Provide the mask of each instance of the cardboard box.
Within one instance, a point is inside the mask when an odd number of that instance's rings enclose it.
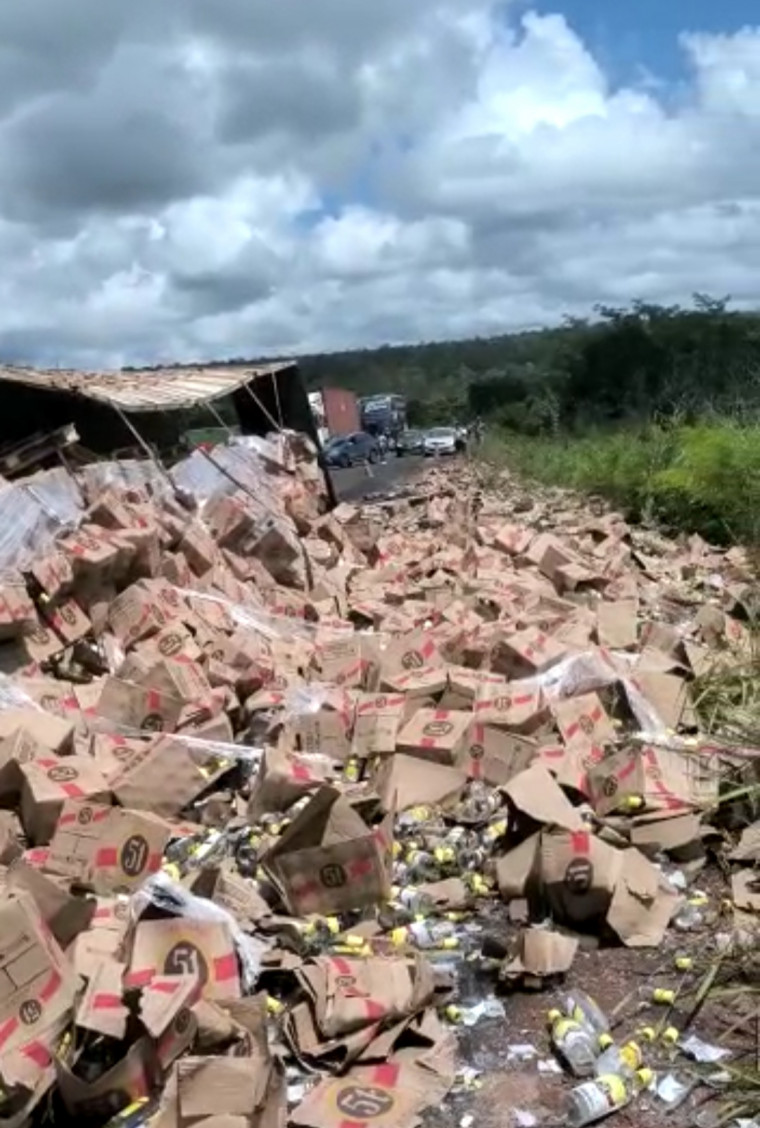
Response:
[[[23,660],[30,664],[43,665],[60,654],[65,648],[65,644],[52,628],[46,625],[35,610],[34,617],[30,620],[26,620],[18,639],[18,645]]]
[[[476,721],[470,726],[466,743],[458,763],[467,772],[470,779],[481,780],[493,786],[503,786],[515,776],[529,767],[539,756],[539,747],[533,739],[509,732],[492,725],[485,725]]]
[[[535,673],[542,672],[563,659],[568,653],[567,646],[550,636],[535,628],[531,628],[508,636],[496,644],[492,653],[492,669],[512,679],[518,680]]]
[[[682,726],[690,728],[696,727],[696,716],[689,696],[688,685],[683,679],[671,674],[645,670],[637,667],[634,676],[631,680],[635,688],[639,690],[654,709],[666,727],[674,731]]]
[[[638,637],[637,619],[638,615],[638,601],[633,599],[610,602],[601,601],[597,606],[598,638],[600,645],[611,649],[626,650],[636,648]]]
[[[25,893],[31,895],[46,925],[62,949],[66,950],[74,939],[90,926],[95,909],[94,899],[70,892],[70,884],[53,876],[32,864],[30,860],[31,851],[12,862],[6,875],[5,888],[8,893],[17,894]],[[47,862],[47,856],[42,862],[43,869]]]
[[[424,667],[443,667],[445,663],[439,649],[429,635],[422,631],[404,635],[392,641],[381,654],[381,678],[383,682],[398,675],[420,670]]]
[[[397,746],[399,751],[445,764],[454,764],[463,748],[472,719],[472,714],[465,712],[425,708],[419,709],[399,733]]]
[[[11,575],[0,584],[0,640],[16,638],[23,633],[25,629],[33,628],[37,620],[37,614],[33,603],[27,592],[25,583],[20,575]]]
[[[709,807],[717,801],[719,774],[710,756],[645,746],[641,748],[623,750],[603,760],[590,776],[591,792],[595,807],[601,815],[631,806],[627,801],[631,798],[642,800],[646,809],[667,812],[684,812],[684,808]]]
[[[297,816],[262,861],[266,871],[277,886],[290,912],[300,916],[318,912],[325,915],[373,905],[388,899],[390,895],[390,872],[393,835],[393,817],[392,813],[376,828],[369,827],[341,793],[333,788],[322,787]]]
[[[199,1128],[246,1128],[250,1125],[277,1127],[284,1124],[287,1116],[284,1080],[280,1072],[268,1062],[248,1057],[182,1057],[175,1065],[164,1095],[155,1128],[185,1128],[190,1125]]]
[[[70,560],[62,553],[54,551],[34,560],[30,565],[29,573],[42,591],[49,599],[54,601],[71,591],[74,582],[73,571]]]
[[[62,1062],[56,1061],[58,1087],[63,1104],[70,1115],[104,1123],[119,1112],[140,1099],[148,1097],[154,1087],[157,1071],[155,1051],[150,1039],[146,1037],[140,1039],[129,1048],[125,1057],[91,1084],[79,1078]]]
[[[426,960],[419,957],[410,961],[402,957],[349,959],[342,956],[318,957],[306,965],[299,974],[299,980],[313,1001],[316,1022],[321,1033],[328,1038],[338,1037],[370,1025],[389,1025],[426,1007],[433,1000],[434,984],[432,970]]]
[[[333,636],[319,646],[319,662],[323,680],[342,686],[370,688],[377,683],[379,664],[379,649],[376,641],[371,636],[352,633]]]
[[[474,701],[473,710],[478,723],[495,726],[528,735],[544,724],[549,715],[549,709],[543,693],[540,689],[530,690],[521,689],[517,686],[510,686],[505,681],[500,687],[489,682],[479,687]]]
[[[77,530],[58,539],[58,546],[72,566],[75,578],[95,576],[104,578],[115,571],[124,559],[124,550],[117,545],[107,531],[96,525],[84,523]]]
[[[617,733],[597,694],[591,693],[559,700],[554,707],[555,720],[565,743],[564,754],[559,762],[551,765],[560,784],[587,795],[591,795],[588,773],[604,760],[607,747],[616,740]],[[548,757],[544,755],[544,761],[548,763]]]
[[[420,805],[441,806],[445,808],[453,807],[462,795],[468,777],[461,768],[427,761],[398,753],[384,760],[373,775],[373,783],[385,811],[402,811]]]
[[[134,810],[149,811],[164,818],[176,816],[229,768],[229,763],[220,758],[214,746],[186,740],[180,736],[163,735],[148,742],[125,761],[121,773],[112,780],[113,792],[120,805]]]
[[[135,928],[125,986],[130,989],[146,987],[159,976],[177,976],[190,977],[197,983],[202,997],[208,999],[239,999],[242,994],[239,963],[231,932],[224,921],[181,918],[156,920],[141,920]]]
[[[358,695],[354,722],[352,750],[353,754],[362,758],[393,753],[396,749],[398,733],[404,714],[406,699],[405,694],[375,694],[366,693]]]
[[[301,754],[277,748],[267,748],[262,757],[257,775],[252,785],[248,811],[250,818],[255,819],[266,813],[285,811],[302,796],[318,789],[333,777],[334,766],[326,757]]]
[[[434,1071],[395,1061],[369,1066],[355,1066],[346,1076],[322,1080],[290,1114],[290,1121],[301,1128],[338,1128],[345,1124],[372,1124],[374,1128],[414,1128],[424,1108],[441,1102],[449,1087]]]
[[[50,752],[42,745],[24,728],[20,728],[0,741],[0,800],[4,803],[15,803],[19,800],[23,779],[20,768],[24,764],[38,757],[49,757]]]
[[[543,888],[553,919],[558,923],[577,927],[581,926],[586,930],[597,928],[605,918],[612,902],[612,896],[622,869],[623,852],[603,842],[587,829],[571,831],[555,827],[542,831],[539,854],[540,874]]]
[[[88,929],[78,935],[67,951],[77,975],[85,979],[94,965],[102,959],[106,958],[120,962],[124,955],[124,947],[129,919],[129,902],[126,896],[96,898],[95,910]]]
[[[28,893],[0,900],[0,1029],[0,1053],[4,1054],[23,1044],[67,1015],[73,1006],[78,983],[67,959],[47,929],[33,900]]]
[[[26,833],[33,845],[47,845],[51,840],[66,799],[88,799],[95,803],[107,803],[111,797],[109,785],[92,760],[81,756],[69,756],[54,758],[37,758],[22,765],[21,818]]]
[[[92,631],[92,624],[87,616],[73,598],[69,598],[55,606],[50,606],[44,610],[44,618],[66,645],[70,645],[83,638]]]
[[[167,625],[168,618],[166,610],[161,604],[155,593],[147,586],[146,582],[142,581],[132,585],[119,595],[109,608],[108,627],[124,646],[128,648],[141,640],[157,633]]]
[[[183,707],[183,700],[145,685],[109,676],[104,679],[96,713],[124,729],[147,733],[160,732],[172,732],[179,722]]]
[[[30,741],[34,741],[53,753],[65,753],[71,750],[76,720],[70,709],[65,716],[58,716],[46,711],[20,708],[11,708],[0,712],[0,739],[5,739],[20,730],[25,733]]]
[[[540,763],[533,763],[530,767],[516,775],[503,787],[503,791],[517,815],[525,817],[532,823],[548,826],[557,826],[572,832],[583,829],[585,825],[578,810],[572,805],[545,766]]]
[[[192,704],[198,709],[212,710],[212,690],[200,665],[191,659],[178,655],[172,658],[165,658],[151,666],[143,681],[146,687],[159,693],[161,697],[179,700],[184,704]]]
[[[150,875],[160,869],[165,848],[172,834],[167,823],[146,813],[79,801],[71,800],[64,804],[51,844],[46,869],[66,877],[103,895],[130,891],[137,887]]]

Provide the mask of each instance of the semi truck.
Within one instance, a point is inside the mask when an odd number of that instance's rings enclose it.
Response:
[[[405,397],[397,394],[385,394],[366,397],[359,401],[361,422],[362,429],[375,436],[385,435],[388,439],[395,440],[407,426],[407,419],[406,414],[407,406]]]
[[[309,393],[309,400],[320,440],[323,446],[332,438],[353,433],[361,430],[361,421],[358,402],[355,394],[347,389],[326,387]]]

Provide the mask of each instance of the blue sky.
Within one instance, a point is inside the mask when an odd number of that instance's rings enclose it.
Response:
[[[685,77],[684,57],[678,43],[679,34],[684,31],[730,34],[747,25],[760,25],[760,0],[524,0],[524,7],[542,13],[561,12],[602,64],[615,82],[629,82],[637,79],[643,67],[665,82],[679,81]]]

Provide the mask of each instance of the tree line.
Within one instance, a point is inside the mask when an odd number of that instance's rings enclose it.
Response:
[[[419,425],[479,418],[528,435],[649,420],[688,419],[711,413],[735,416],[755,412],[760,405],[760,315],[729,309],[729,301],[696,293],[690,307],[660,305],[637,301],[625,308],[597,307],[593,319],[566,319],[560,327],[485,338],[341,352],[299,358],[308,387],[335,385],[350,388],[360,395],[382,392],[399,392],[408,396],[410,422]]]

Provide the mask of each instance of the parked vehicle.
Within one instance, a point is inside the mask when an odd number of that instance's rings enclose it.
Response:
[[[424,435],[421,431],[415,430],[408,430],[402,432],[398,437],[396,441],[396,452],[398,456],[411,455],[419,455],[424,454]]]
[[[358,431],[360,427],[359,401],[353,392],[342,388],[328,387],[309,393],[309,401],[321,441],[324,446],[334,437],[347,435]]]
[[[373,463],[377,462],[380,456],[380,452],[377,440],[372,436],[364,432],[356,432],[352,434],[336,438],[329,442],[325,452],[325,458],[328,466],[348,468],[358,463],[367,462]]]
[[[435,455],[453,455],[457,453],[458,436],[455,427],[438,427],[431,430],[425,435],[424,444],[424,452],[426,456]]]
[[[362,429],[371,434],[377,436],[384,434],[389,438],[396,438],[406,427],[406,399],[403,395],[376,395],[362,398],[359,402]]]

